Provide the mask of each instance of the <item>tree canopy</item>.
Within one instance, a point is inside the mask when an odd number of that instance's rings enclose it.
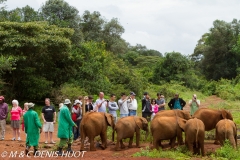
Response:
[[[203,34],[196,46],[192,55],[183,55],[176,51],[165,53],[148,48],[142,44],[131,45],[121,36],[125,31],[118,18],[113,18],[108,21],[97,11],[90,12],[86,10],[81,14],[75,7],[70,5],[65,0],[47,0],[37,12],[29,6],[8,10],[3,6],[0,10],[0,92],[10,99],[15,98],[25,100],[39,100],[47,96],[56,99],[58,103],[64,98],[69,97],[74,98],[74,94],[96,94],[103,90],[106,94],[114,93],[119,96],[121,92],[126,92],[134,91],[139,97],[148,87],[159,85],[171,85],[175,82],[186,87],[193,89],[200,90],[208,94],[219,93],[219,88],[215,85],[217,80],[220,84],[228,85],[230,80],[239,88],[239,77],[240,69],[239,65],[240,57],[240,22],[234,18],[231,23],[219,20],[215,20],[209,32]],[[0,4],[3,4],[4,0],[0,0]]]

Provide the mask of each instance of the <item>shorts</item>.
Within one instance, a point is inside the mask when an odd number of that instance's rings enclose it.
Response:
[[[20,120],[11,120],[11,127],[17,129],[21,128],[20,127]]]
[[[54,132],[54,126],[53,122],[47,122],[43,124],[43,132]]]

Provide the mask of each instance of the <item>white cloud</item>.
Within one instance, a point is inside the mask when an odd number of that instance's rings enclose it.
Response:
[[[139,44],[144,45],[148,48],[157,50],[162,53],[174,51],[180,52],[183,54],[191,54],[193,51],[198,41],[204,33],[208,32],[212,25],[213,21],[217,19],[227,21],[225,22],[230,22],[235,18],[240,17],[239,6],[240,8],[240,0],[160,0],[95,0],[65,0],[71,5],[77,7],[81,16],[85,10],[89,10],[90,12],[99,11],[103,17],[109,20],[112,18],[118,18],[121,24],[125,28],[125,32],[122,37],[128,42],[133,45]],[[10,9],[21,7],[28,5],[38,10],[42,4],[45,3],[45,0],[24,0],[20,1],[12,0],[8,0],[6,3]]]

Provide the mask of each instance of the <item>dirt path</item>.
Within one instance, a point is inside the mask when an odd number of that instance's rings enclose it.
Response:
[[[201,100],[200,103],[200,108],[207,108],[208,106],[212,106],[217,108],[218,105],[224,102],[225,101],[220,98],[214,95],[212,96],[210,96],[205,99],[206,100]],[[184,110],[190,111],[190,106],[187,104],[184,108]]]
[[[55,145],[51,144],[44,144],[45,139],[44,138],[44,133],[41,134],[40,139],[40,150],[49,151],[50,156],[45,154],[40,157],[33,157],[28,158],[21,153],[24,153],[25,145],[25,136],[24,132],[21,131],[21,137],[22,141],[11,141],[12,135],[12,130],[10,126],[11,125],[7,125],[6,132],[6,136],[4,141],[0,141],[0,160],[2,160],[6,153],[6,158],[5,156],[4,160],[23,159],[41,160],[44,159],[54,160],[59,159],[67,159],[71,160],[76,159],[99,159],[103,160],[112,159],[118,159],[125,160],[129,159],[146,160],[151,158],[141,157],[133,158],[132,155],[137,152],[140,151],[140,148],[132,148],[119,151],[116,152],[114,149],[115,145],[108,145],[108,147],[106,150],[102,150],[99,148],[97,148],[97,151],[91,152],[86,152],[83,157],[84,158],[79,158],[83,155],[79,151],[80,147],[80,143],[78,142],[74,142],[72,147],[75,152],[75,157],[70,158],[71,154],[70,156],[69,154],[67,158],[61,157],[57,157],[55,156],[53,150],[57,149],[56,143]],[[215,96],[211,96],[205,99],[205,101],[201,102],[201,107],[206,107],[210,105],[214,105],[215,106],[224,101],[219,98]],[[205,152],[211,152],[220,147],[219,145],[215,145],[210,141],[206,142],[205,143]],[[59,140],[57,137],[57,125],[55,125],[54,140],[54,141],[58,142]],[[151,145],[148,143],[142,143],[140,147],[144,148]],[[169,148],[168,144],[165,144],[165,148],[163,149],[167,149]],[[185,106],[185,110],[189,110],[189,106]],[[16,155],[12,154],[16,152],[17,153]]]

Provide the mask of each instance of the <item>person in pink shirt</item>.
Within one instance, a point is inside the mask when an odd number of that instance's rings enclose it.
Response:
[[[152,111],[151,120],[153,119],[155,115],[158,111],[158,107],[159,107],[156,103],[156,99],[151,99],[151,107]]]
[[[20,141],[21,140],[20,135],[20,119],[22,115],[22,110],[20,106],[19,108],[19,104],[17,100],[13,100],[12,103],[12,108],[10,113],[11,115],[11,126],[13,129],[13,137],[12,139],[13,141],[16,140],[16,136],[18,136],[18,141]]]

